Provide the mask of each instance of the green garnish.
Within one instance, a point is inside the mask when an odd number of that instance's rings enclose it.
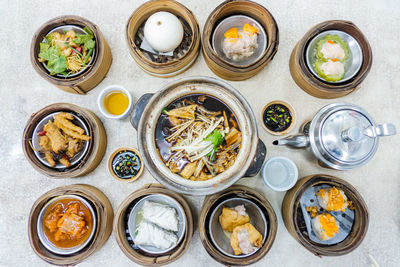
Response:
[[[211,161],[215,161],[216,159],[216,153],[218,149],[218,148],[222,143],[224,140],[224,136],[217,130],[215,130],[205,138],[204,141],[209,141],[213,144],[213,148],[211,152],[206,155],[209,156]]]
[[[67,70],[66,57],[62,55],[61,56],[61,52],[60,47],[56,46],[50,46],[50,44],[46,43],[40,43],[40,49],[39,58],[43,60],[43,61],[47,61],[47,65],[46,66],[50,71],[50,75],[58,74],[62,73]]]
[[[72,41],[77,44],[82,44],[85,50],[87,50],[94,49],[95,45],[95,40],[93,40],[94,36],[93,32],[88,28],[86,27],[85,26],[84,31],[88,34],[76,34],[76,38]]]
[[[167,107],[166,109],[165,107],[163,108],[161,113],[163,114],[168,115]]]

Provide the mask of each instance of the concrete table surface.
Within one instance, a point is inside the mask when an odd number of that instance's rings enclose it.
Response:
[[[0,205],[0,266],[46,266],[47,264],[34,254],[29,244],[27,231],[28,217],[31,206],[40,195],[55,187],[77,183],[91,184],[102,190],[109,198],[115,210],[127,196],[147,183],[157,182],[146,170],[138,181],[128,184],[117,181],[108,174],[106,163],[110,154],[117,148],[123,146],[137,147],[136,132],[127,120],[118,121],[107,119],[100,114],[96,104],[97,97],[102,88],[112,84],[119,84],[127,88],[136,99],[146,92],[155,92],[165,84],[178,78],[195,75],[216,76],[209,70],[201,55],[189,70],[176,77],[165,79],[152,77],[141,71],[129,54],[125,38],[125,25],[130,15],[143,1],[134,0],[74,1],[12,1],[0,0],[0,7],[0,93],[1,120],[0,164],[1,168]],[[284,193],[273,192],[264,185],[259,175],[253,178],[243,179],[238,182],[261,190],[274,207],[279,223],[276,239],[269,253],[253,266],[371,266],[376,263],[382,266],[399,266],[400,228],[399,204],[400,200],[400,136],[380,138],[378,151],[372,161],[362,168],[347,172],[324,169],[318,166],[315,160],[307,150],[291,150],[285,147],[272,147],[271,142],[276,139],[261,127],[261,110],[268,101],[279,99],[285,100],[293,106],[297,114],[297,128],[291,132],[296,132],[301,123],[310,118],[323,106],[333,102],[344,101],[360,105],[368,110],[378,123],[393,122],[400,128],[400,69],[399,58],[400,2],[395,0],[371,1],[310,1],[271,0],[260,1],[274,16],[279,26],[280,38],[279,50],[274,59],[257,75],[249,80],[238,82],[228,82],[243,94],[251,105],[257,118],[260,137],[268,147],[267,158],[279,155],[291,158],[298,165],[300,177],[318,173],[325,173],[340,177],[354,185],[364,198],[369,208],[370,220],[368,232],[364,241],[354,252],[344,256],[319,258],[310,253],[291,237],[283,224],[280,208]],[[22,131],[30,115],[43,107],[56,102],[67,102],[86,107],[98,114],[106,129],[108,138],[107,151],[100,165],[90,174],[82,178],[54,179],[44,176],[33,169],[24,157],[21,146]],[[315,98],[302,91],[291,78],[288,63],[291,50],[304,33],[317,23],[332,19],[352,20],[365,34],[371,45],[374,58],[371,71],[357,92],[336,100],[324,100]],[[109,73],[99,85],[85,96],[69,94],[54,87],[39,76],[30,63],[30,45],[33,34],[43,23],[54,17],[69,14],[79,15],[88,19],[98,25],[111,47],[113,60]],[[84,266],[135,266],[121,251],[112,235],[102,248],[79,265]],[[189,249],[184,256],[171,265],[175,266],[220,266],[206,252],[201,243],[196,229]],[[202,29],[209,14],[222,1],[202,0],[182,1],[195,15]],[[204,197],[186,197],[195,209],[197,219]]]

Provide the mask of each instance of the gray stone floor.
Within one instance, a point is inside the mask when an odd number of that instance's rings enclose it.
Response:
[[[32,204],[40,195],[55,187],[77,183],[87,183],[100,188],[110,199],[115,210],[128,195],[145,184],[155,181],[146,170],[137,183],[125,184],[114,180],[108,173],[106,163],[110,154],[121,145],[137,147],[136,133],[127,120],[115,121],[102,117],[96,105],[96,99],[101,89],[111,84],[119,84],[126,87],[136,99],[146,92],[155,92],[165,84],[177,78],[195,75],[216,76],[208,69],[201,55],[192,68],[175,78],[164,79],[151,77],[140,70],[129,54],[125,40],[125,25],[133,10],[145,1],[94,1],[12,1],[0,0],[0,7],[0,64],[1,120],[0,164],[1,168],[0,205],[0,266],[47,266],[44,262],[34,254],[29,245],[27,233],[28,216]],[[348,255],[336,258],[318,258],[307,251],[289,235],[283,223],[280,208],[284,193],[273,192],[263,185],[259,176],[238,182],[260,189],[272,204],[277,214],[279,225],[275,243],[270,251],[256,266],[372,266],[374,259],[381,266],[399,266],[400,224],[399,206],[400,140],[399,135],[381,139],[377,153],[369,164],[356,170],[344,172],[324,169],[318,166],[308,151],[294,151],[284,147],[272,147],[273,136],[269,135],[261,126],[260,112],[265,103],[279,98],[290,103],[296,109],[298,126],[324,105],[339,101],[354,103],[365,107],[378,123],[395,122],[400,131],[400,76],[399,51],[400,4],[397,0],[371,1],[294,1],[284,0],[279,1],[259,1],[268,8],[278,22],[280,34],[280,43],[278,52],[273,61],[255,77],[243,82],[229,82],[245,96],[251,105],[259,123],[260,138],[267,144],[268,158],[279,155],[289,157],[298,165],[300,177],[317,173],[325,173],[340,177],[354,185],[364,198],[369,208],[370,216],[369,230],[365,239],[358,249]],[[35,171],[26,161],[21,148],[21,140],[23,129],[31,114],[43,107],[56,102],[67,102],[87,107],[99,115],[107,131],[108,141],[106,154],[98,168],[90,174],[82,178],[57,180],[49,178]],[[330,19],[344,19],[353,21],[366,35],[372,47],[374,60],[370,74],[356,93],[336,100],[321,100],[308,95],[297,87],[290,76],[288,63],[291,50],[304,33],[315,24]],[[36,73],[30,63],[29,52],[32,35],[43,23],[55,16],[73,14],[85,17],[98,25],[111,47],[113,58],[111,69],[103,82],[85,96],[68,94],[49,84]],[[79,266],[129,266],[134,265],[120,250],[112,235],[102,249],[83,262]],[[219,266],[203,249],[196,229],[190,247],[186,254],[172,265],[176,266]],[[202,0],[182,1],[195,14],[202,29],[208,15],[220,1]],[[204,198],[198,197],[187,197],[198,213]]]

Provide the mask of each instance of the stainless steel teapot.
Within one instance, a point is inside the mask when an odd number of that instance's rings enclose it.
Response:
[[[353,104],[343,103],[333,103],[322,108],[314,117],[307,127],[303,127],[303,134],[292,136],[274,141],[273,145],[286,145],[291,147],[300,148],[311,147],[311,149],[322,165],[335,169],[342,170],[349,170],[360,167],[367,163],[374,155],[377,149],[379,136],[387,136],[396,134],[396,127],[391,123],[376,125],[370,115],[362,108]]]

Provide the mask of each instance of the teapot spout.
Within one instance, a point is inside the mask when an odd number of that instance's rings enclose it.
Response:
[[[295,148],[304,148],[309,146],[309,137],[308,137],[304,135],[294,135],[296,136],[291,136],[273,141],[273,145],[284,146],[282,145],[289,146]]]

